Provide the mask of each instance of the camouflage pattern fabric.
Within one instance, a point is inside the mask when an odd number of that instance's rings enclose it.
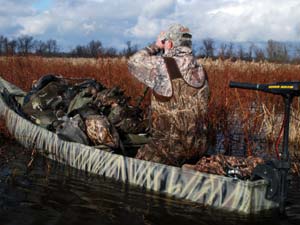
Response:
[[[181,79],[177,79],[172,81],[174,87],[178,90],[170,100],[166,102],[159,101],[155,96],[152,96],[151,102],[152,120],[152,127],[151,131],[152,139],[148,144],[144,146],[138,151],[137,158],[147,160],[158,162],[171,165],[180,166],[188,160],[193,158],[202,156],[206,150],[206,139],[207,129],[204,123],[204,118],[207,112],[208,90],[207,85],[201,89],[196,89],[188,85]]]
[[[173,46],[177,47],[182,46],[187,46],[191,48],[192,46],[192,39],[191,41],[192,36],[190,32],[189,28],[186,27],[180,24],[174,24],[170,26],[166,32],[164,32],[160,35],[162,40],[171,40],[173,44]]]
[[[22,108],[24,112],[29,114],[33,113],[33,111],[55,110],[57,106],[63,102],[63,94],[67,88],[67,85],[63,84],[59,82],[52,81],[44,87],[32,95],[30,96],[30,100],[25,104],[24,104]]]
[[[124,91],[122,90],[118,87],[114,87],[110,89],[105,89],[97,93],[96,98],[94,101],[94,104],[101,107],[102,106],[110,106],[114,104],[120,104],[122,105],[126,103],[128,99],[124,94]]]
[[[147,49],[144,49],[138,52],[130,58],[128,62],[129,70],[137,79],[152,89],[157,94],[166,97],[172,97],[174,91],[173,90],[172,84],[168,70],[163,57],[173,57],[176,61],[181,73],[183,78],[187,84],[191,86],[197,88],[202,88],[205,82],[205,74],[202,66],[199,64],[197,62],[192,55],[192,51],[190,48],[181,46],[172,49],[167,52],[162,56],[157,56],[158,51],[155,46],[151,46]]]
[[[41,89],[31,94],[29,98],[26,103],[22,107],[22,111],[34,122],[47,129],[57,118],[55,112],[58,109],[65,106],[65,102],[64,93],[68,86],[64,82],[51,81]]]
[[[142,111],[139,107],[129,106],[129,99],[119,87],[107,88],[94,80],[86,80],[79,84],[54,75],[47,75],[42,77],[36,82],[34,88],[26,95],[27,101],[22,105],[21,112],[34,123],[55,133],[62,139],[89,145],[97,145],[97,147],[112,150],[117,153],[120,149],[125,154],[120,138],[127,139],[127,134],[134,134],[145,133],[147,128],[147,122],[143,118]]]
[[[85,123],[88,137],[90,138],[95,145],[101,145],[103,144],[108,146],[112,148],[119,148],[120,144],[120,139],[117,131],[113,125],[111,125],[107,118],[107,117],[100,115],[91,115],[86,118],[86,119]]]
[[[206,149],[206,128],[204,120],[207,110],[207,106],[209,91],[205,74],[201,65],[199,65],[193,57],[191,49],[186,47],[180,47],[174,48],[167,52],[162,56],[151,55],[157,53],[154,47],[150,46],[150,51],[146,50],[142,50],[131,57],[129,61],[129,68],[132,74],[148,86],[154,90],[157,95],[153,95],[151,99],[151,106],[152,128],[151,132],[152,138],[148,144],[140,148],[135,158],[153,161],[171,165],[180,166],[188,160],[193,158],[202,156]],[[181,74],[183,78],[170,79],[172,75],[168,74],[168,70],[163,57],[173,57],[176,61]]]
[[[139,108],[135,107],[130,107],[126,105],[113,104],[111,107],[110,112],[107,118],[118,130],[120,132],[124,134],[125,133],[137,134],[141,133],[145,133],[146,130],[149,122],[141,117],[141,111]]]
[[[86,88],[81,91],[71,100],[69,106],[68,104],[68,108],[67,112],[68,114],[72,112],[74,110],[79,109],[85,106],[89,103],[95,98],[96,90],[96,89],[89,87],[87,88]]]
[[[246,158],[242,157],[230,156],[225,156],[220,154],[218,155],[213,155],[209,157],[203,157],[194,165],[189,165],[187,164],[182,167],[192,169],[202,172],[221,175],[227,176],[231,176],[236,177],[242,179],[250,178],[255,167],[259,164],[265,163],[263,159],[259,157],[250,156]]]

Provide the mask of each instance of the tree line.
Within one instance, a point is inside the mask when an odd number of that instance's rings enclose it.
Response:
[[[133,54],[138,50],[138,46],[131,43],[131,41],[127,41],[125,49],[119,50],[113,47],[104,47],[101,41],[97,40],[93,40],[85,45],[78,45],[66,52],[61,49],[56,40],[50,39],[45,41],[33,39],[34,37],[26,35],[21,36],[15,39],[10,39],[0,34],[0,56],[4,56],[21,55],[21,56],[34,55],[49,57],[95,57],[93,58],[102,57],[118,57],[123,56],[128,57]],[[267,61],[281,63],[300,63],[300,46],[293,46],[293,55],[290,54],[286,43],[270,40],[262,47],[260,47],[253,43],[246,47],[243,45],[237,45],[231,42],[227,43],[217,43],[211,38],[202,39],[201,46],[194,50],[196,56],[200,58],[225,59],[235,60],[258,61]]]
[[[50,39],[45,41],[39,40],[35,40],[33,36],[24,35],[12,40],[0,34],[0,56],[11,56],[15,55],[22,56],[35,55],[49,57],[96,57],[115,57],[124,56],[128,57],[137,51],[138,49],[137,45],[132,45],[131,41],[126,41],[126,47],[122,50],[118,50],[113,47],[104,47],[101,41],[97,40],[91,40],[88,44],[84,45],[78,45],[74,48],[67,52],[62,50],[59,46],[56,40]]]
[[[197,56],[201,58],[226,59],[236,60],[255,61],[267,61],[279,63],[300,63],[300,45],[294,45],[289,47],[286,43],[273,40],[268,40],[264,46],[260,47],[253,43],[252,43],[246,48],[242,45],[236,45],[232,42],[226,43],[221,43],[217,46],[214,40],[210,38],[202,40],[202,45],[199,49]],[[293,54],[289,53],[293,50]]]

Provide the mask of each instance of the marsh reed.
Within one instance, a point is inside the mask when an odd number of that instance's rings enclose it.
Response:
[[[230,89],[228,85],[230,81],[257,83],[267,83],[296,80],[300,80],[300,66],[288,64],[277,64],[265,62],[250,62],[240,61],[232,62],[228,60],[224,61],[220,60],[200,59],[199,61],[204,67],[208,75],[210,90],[209,112],[207,120],[210,136],[209,138],[212,145],[216,142],[215,138],[217,134],[221,134],[223,138],[223,147],[225,152],[229,151],[233,142],[232,131],[238,128],[242,135],[242,140],[246,147],[246,154],[250,156],[257,147],[257,136],[261,136],[265,141],[264,150],[273,155],[274,145],[280,129],[283,115],[283,102],[281,97],[255,91]],[[125,94],[132,97],[132,103],[134,104],[137,97],[142,95],[145,87],[129,74],[127,67],[127,62],[125,58],[101,58],[97,59],[75,58],[47,58],[32,56],[28,57],[0,57],[0,75],[25,90],[29,90],[33,81],[38,79],[43,75],[51,73],[74,78],[93,78],[99,81],[108,87],[119,86],[125,91]],[[298,149],[300,145],[300,135],[297,133],[300,128],[300,101],[298,97],[294,101],[292,109],[292,116],[290,130],[290,142],[293,149]],[[146,109],[150,102],[149,92],[143,102],[143,107]],[[4,132],[4,126],[0,126],[0,132]]]

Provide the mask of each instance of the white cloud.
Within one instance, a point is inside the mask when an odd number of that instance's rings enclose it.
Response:
[[[159,0],[155,0],[145,3],[143,6],[140,13],[138,15],[136,23],[125,32],[131,36],[135,36],[139,38],[145,38],[147,39],[155,37],[161,31],[163,27],[166,29],[164,26],[166,23],[170,24],[171,20],[171,16],[176,12],[176,8],[177,0],[167,0],[163,1]]]
[[[204,30],[212,37],[222,39],[230,39],[236,41],[259,40],[263,40],[274,39],[283,41],[290,40],[297,40],[299,37],[295,29],[291,29],[293,25],[297,24],[297,19],[300,15],[300,5],[298,1],[292,0],[288,1],[270,0],[261,1],[257,0],[250,1],[230,1],[225,4],[219,6],[214,9],[207,12],[207,16],[205,19],[207,26]]]
[[[285,41],[298,41],[300,37],[300,2],[296,0],[210,0],[134,0],[53,0],[48,9],[44,10],[36,10],[32,4],[37,1],[23,0],[0,0],[0,35],[13,36],[25,34],[34,36],[38,38],[64,40],[64,45],[82,44],[92,39],[97,39],[111,46],[112,42],[121,47],[127,40],[131,40],[135,43],[147,44],[150,40],[155,40],[156,35],[173,23],[181,23],[190,27],[193,33],[193,37],[198,40],[208,37],[226,41],[262,41],[270,39]]]
[[[96,31],[96,24],[94,20],[93,22],[91,22],[83,23],[82,28],[82,29],[87,35],[95,31]]]
[[[41,14],[38,14],[33,16],[27,17],[29,16],[24,16],[17,18],[16,22],[23,27],[21,28],[23,29],[19,29],[16,34],[17,35],[34,35],[32,36],[43,34],[47,31],[48,27],[52,22],[53,21],[52,16],[48,11],[46,11]]]
[[[162,18],[168,14],[169,14],[173,13],[173,9],[174,9],[176,4],[176,0],[167,0],[161,1],[163,0],[153,0],[146,3],[145,4],[142,10],[141,15],[142,16],[144,16],[148,18]]]

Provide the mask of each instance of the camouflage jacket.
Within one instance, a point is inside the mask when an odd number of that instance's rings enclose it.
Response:
[[[180,74],[185,82],[189,85],[195,88],[200,88],[204,85],[205,81],[205,74],[203,68],[195,59],[192,54],[192,50],[187,47],[177,47],[170,50],[166,52],[161,56],[157,55],[160,51],[153,45],[138,52],[131,57],[128,62],[129,70],[136,78],[150,88],[157,94],[164,97],[172,97],[173,93],[173,89],[171,80],[174,76],[168,66],[165,60],[172,57],[176,61]]]
[[[135,158],[172,165],[180,166],[191,158],[199,157],[205,153],[207,144],[206,142],[207,128],[205,121],[207,110],[207,105],[209,94],[208,84],[205,73],[201,65],[198,64],[192,55],[191,49],[186,47],[179,47],[172,49],[161,56],[156,55],[159,51],[153,45],[138,52],[129,59],[129,68],[132,74],[139,80],[155,91],[156,95],[151,95],[151,137],[150,142],[139,149]]]

